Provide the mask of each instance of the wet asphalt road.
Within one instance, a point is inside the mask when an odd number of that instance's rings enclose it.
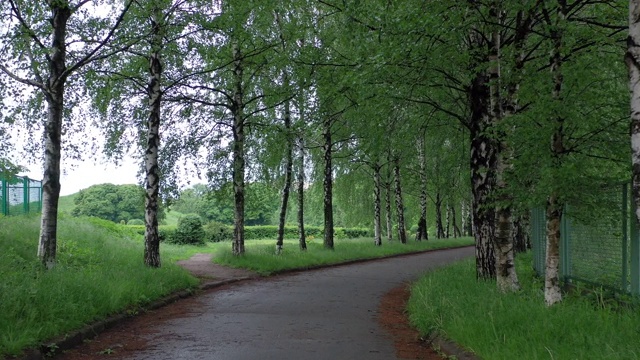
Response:
[[[391,289],[407,281],[415,280],[426,271],[472,255],[475,250],[468,248],[446,250],[279,276],[249,282],[198,296],[199,306],[183,317],[172,319],[164,323],[151,334],[145,335],[147,342],[145,349],[132,355],[132,359],[222,359],[226,360],[335,359],[396,359],[392,338],[378,325],[375,317],[380,298]]]

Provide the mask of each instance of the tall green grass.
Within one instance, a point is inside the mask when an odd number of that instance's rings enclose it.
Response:
[[[58,245],[58,262],[55,268],[49,271],[44,270],[36,258],[39,226],[39,217],[0,217],[0,304],[0,356],[8,354],[18,354],[21,350],[65,333],[108,315],[141,305],[179,289],[195,286],[198,281],[182,269],[166,260],[160,269],[148,269],[143,263],[143,243],[126,229],[106,221],[81,219],[63,216],[59,222]]]
[[[378,258],[396,254],[408,253],[440,248],[464,246],[473,244],[473,238],[466,238],[423,241],[419,242],[411,241],[404,245],[397,241],[389,243],[385,241],[381,247],[375,246],[372,238],[361,238],[357,239],[335,239],[335,250],[326,250],[321,241],[309,242],[307,251],[301,252],[296,241],[292,240],[285,240],[284,251],[279,255],[275,255],[275,241],[269,242],[262,240],[251,240],[245,241],[246,251],[245,255],[238,257],[231,254],[229,243],[221,243],[220,247],[215,251],[214,262],[224,265],[252,270],[261,274],[265,275],[284,270],[339,263],[351,260]]]
[[[592,298],[571,294],[561,303],[551,308],[544,306],[543,284],[534,274],[531,268],[531,256],[527,254],[517,258],[517,269],[523,290],[514,294],[500,294],[496,289],[495,282],[476,281],[473,259],[431,272],[414,284],[408,306],[411,322],[425,335],[435,332],[454,341],[485,359],[640,359],[640,309],[613,306],[605,302],[594,302]]]

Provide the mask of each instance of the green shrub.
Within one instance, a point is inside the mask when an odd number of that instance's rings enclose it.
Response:
[[[373,231],[369,229],[363,228],[343,228],[346,238],[352,239],[350,238],[368,237],[372,237],[373,235]]]
[[[162,242],[167,241],[173,237],[176,230],[176,226],[166,225],[161,225],[158,227],[159,239]],[[143,225],[128,225],[125,227],[139,235],[144,236],[146,231],[146,227],[143,223]]]
[[[158,228],[159,239],[161,242],[165,242],[172,243],[175,236],[175,234],[177,230],[175,226],[166,225],[163,225]],[[144,229],[143,231],[143,236],[144,234]]]
[[[178,224],[174,234],[165,240],[171,243],[178,244],[186,244],[195,245],[204,244],[205,234],[201,218],[196,214],[188,214],[178,220]]]
[[[229,241],[233,239],[233,227],[217,222],[213,221],[208,223],[204,226],[205,238],[206,241],[213,242]]]
[[[143,220],[139,219],[132,219],[127,222],[127,225],[145,225],[145,222]]]

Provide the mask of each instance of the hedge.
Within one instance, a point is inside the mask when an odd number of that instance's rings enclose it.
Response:
[[[229,241],[233,240],[233,226],[216,223],[209,223],[204,225],[205,239],[212,242]],[[272,225],[267,225],[263,226],[245,226],[245,240],[266,239],[277,239],[278,226]],[[347,239],[372,236],[371,230],[363,228],[347,228],[338,227],[334,228],[334,239]],[[159,230],[160,241],[165,241],[173,238],[176,231],[176,226],[166,226],[160,225]],[[308,237],[321,238],[324,236],[324,228],[317,226],[305,226],[305,234]],[[298,226],[285,226],[284,239],[298,239]],[[145,230],[145,226],[135,225],[127,225],[127,227],[133,229],[139,234],[144,235]]]
[[[249,240],[256,239],[276,239],[278,232],[278,226],[272,225],[268,225],[264,226],[249,226],[245,227],[245,239]],[[369,229],[359,228],[338,228],[340,227],[334,229],[334,235],[336,239],[344,239],[371,236],[371,232]],[[324,231],[324,227],[312,226],[305,226],[305,234],[307,237],[311,236],[316,238],[323,237]],[[285,226],[284,239],[298,239],[298,226]],[[231,236],[227,240],[232,240],[233,227],[229,226]]]

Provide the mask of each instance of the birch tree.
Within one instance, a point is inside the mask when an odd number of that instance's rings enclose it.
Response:
[[[158,213],[163,194],[167,194],[172,187],[172,175],[179,159],[189,153],[185,133],[189,126],[186,122],[184,107],[176,106],[180,91],[196,73],[206,72],[194,46],[187,46],[194,43],[207,18],[214,15],[215,9],[205,8],[204,2],[182,0],[178,1],[162,0],[136,6],[125,20],[130,36],[140,38],[138,42],[119,57],[113,57],[92,68],[87,82],[94,92],[94,107],[103,120],[102,125],[107,134],[107,156],[116,157],[138,144],[141,153],[145,193],[145,233],[144,264],[150,267],[161,267],[158,225]]]
[[[35,92],[37,106],[43,101],[46,105],[46,116],[42,120],[44,148],[43,161],[43,192],[41,222],[38,251],[38,256],[43,265],[49,269],[55,266],[57,246],[57,228],[63,136],[63,130],[69,125],[64,122],[69,119],[71,110],[66,102],[68,95],[68,83],[75,81],[82,68],[94,61],[108,57],[122,50],[128,45],[115,41],[117,29],[131,5],[131,0],[120,6],[116,3],[110,3],[112,11],[106,16],[96,15],[96,8],[99,2],[85,1],[52,0],[41,2],[33,2],[18,0],[9,0],[2,3],[0,8],[5,19],[2,34],[4,48],[0,57],[0,71],[18,86],[22,85],[32,87]]]
[[[632,187],[635,206],[635,219],[640,225],[640,0],[629,0],[628,28],[627,49],[625,56],[625,61],[628,69],[629,79],[630,105],[631,129],[632,169]]]

